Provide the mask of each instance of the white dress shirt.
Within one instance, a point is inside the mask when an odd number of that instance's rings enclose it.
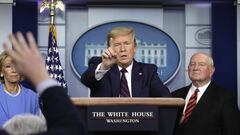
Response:
[[[198,102],[206,90],[209,85],[211,81],[210,80],[207,84],[201,87],[198,87],[198,88],[192,84],[185,99],[185,104],[183,112],[184,114],[187,105],[189,101],[190,98],[197,88],[199,90],[196,103],[198,103]]]
[[[131,80],[132,72],[133,62],[126,68],[127,72],[125,73],[125,77],[127,81],[130,94],[130,97],[132,97],[132,89]],[[97,67],[95,71],[95,77],[97,81],[98,79],[98,81],[102,79],[105,74],[106,74],[109,69],[107,70],[100,70],[100,67],[102,63],[100,63]],[[118,66],[119,71],[123,68],[119,66]],[[120,74],[119,79],[121,76],[121,71]]]

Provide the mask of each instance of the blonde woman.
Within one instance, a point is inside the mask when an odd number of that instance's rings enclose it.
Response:
[[[0,87],[0,126],[1,128],[4,123],[4,122],[13,117],[14,115],[19,114],[25,113],[40,114],[40,110],[39,103],[38,95],[31,90],[22,86],[20,83],[22,76],[18,73],[13,65],[12,60],[7,54],[5,51],[0,54],[0,82],[1,80]]]

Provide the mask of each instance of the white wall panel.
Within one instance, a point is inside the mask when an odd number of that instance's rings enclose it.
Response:
[[[3,50],[2,44],[7,41],[8,37],[8,34],[12,32],[12,4],[0,4],[0,52],[4,51]]]
[[[196,3],[198,4],[194,3],[196,4],[186,4],[185,9],[186,7],[186,24],[211,24],[211,15],[210,17],[211,11],[211,4],[209,3]]]
[[[186,26],[186,47],[211,47],[211,26]]]
[[[10,4],[13,3],[13,0],[0,0],[0,4],[3,3],[7,4],[10,3]]]
[[[188,72],[187,72],[189,61],[191,57],[194,53],[200,52],[204,52],[209,54],[211,55],[211,8],[211,4],[209,3],[196,3],[194,4],[186,4],[185,7],[185,15],[186,21],[185,19],[186,27],[185,31],[186,33],[185,37],[186,43],[185,62],[185,71],[186,69],[185,76],[185,85],[189,85],[191,82],[188,76]]]
[[[81,83],[80,79],[75,73],[72,67],[71,66],[71,55],[72,49],[75,43],[78,39],[84,32],[88,30],[88,14],[87,10],[83,9],[76,9],[78,10],[73,9],[69,9],[66,13],[66,79],[68,86],[68,92],[69,96],[74,97],[85,97],[89,96],[89,92],[88,88]]]
[[[47,47],[48,45],[49,28],[49,25],[38,25],[38,43],[39,47]],[[60,47],[64,47],[65,45],[65,25],[56,25],[57,37],[57,45]]]
[[[91,27],[104,23],[108,22],[121,21],[129,21],[129,20],[146,23],[152,25],[156,27],[161,28],[163,27],[163,9],[161,8],[89,8],[88,11],[88,18],[89,24],[88,22],[89,27]]]

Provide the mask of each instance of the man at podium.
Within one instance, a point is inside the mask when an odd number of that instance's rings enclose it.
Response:
[[[157,66],[152,64],[147,64],[138,62],[134,60],[134,55],[137,49],[137,47],[134,30],[129,27],[114,27],[108,34],[108,44],[107,48],[103,51],[102,57],[94,57],[90,59],[88,68],[83,74],[81,78],[81,82],[91,89],[90,97],[170,97],[171,95],[168,88],[164,85],[158,76],[157,71]]]

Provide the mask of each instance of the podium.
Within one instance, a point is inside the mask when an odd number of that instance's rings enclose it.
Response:
[[[178,109],[184,106],[184,99],[180,98],[139,98],[141,97],[127,98],[105,97],[103,98],[71,98],[72,101],[77,108],[78,108],[86,130],[86,135],[102,135],[100,134],[109,135],[120,135],[131,133],[131,134],[146,135],[172,135],[176,124],[176,120],[177,114]]]

